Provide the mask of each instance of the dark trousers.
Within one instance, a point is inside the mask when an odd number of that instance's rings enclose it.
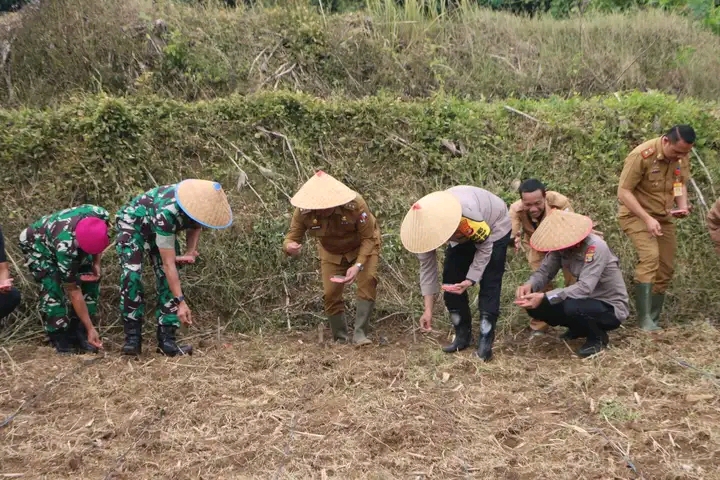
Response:
[[[579,336],[594,339],[602,338],[604,332],[617,329],[621,322],[616,318],[613,307],[606,303],[599,300],[587,298],[583,299],[568,299],[554,305],[551,305],[545,296],[538,308],[526,310],[532,318],[541,319],[553,326],[561,325],[566,327]]]
[[[20,291],[13,287],[9,291],[5,292],[0,292],[0,321],[12,313],[19,304],[21,300],[21,296]]]
[[[488,313],[494,318],[499,317],[500,307],[500,298],[506,260],[507,248],[510,241],[510,231],[506,236],[493,243],[492,254],[479,283],[480,289],[478,300],[478,307],[481,313]],[[469,242],[446,248],[443,275],[443,284],[455,284],[464,281],[472,263],[477,250],[474,243]],[[471,315],[467,291],[460,295],[444,292],[444,302],[449,312],[456,312],[460,314],[461,318],[470,319]]]

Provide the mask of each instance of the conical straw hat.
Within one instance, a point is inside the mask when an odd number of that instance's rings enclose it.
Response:
[[[310,210],[319,210],[331,208],[346,204],[355,199],[358,194],[354,191],[330,175],[322,171],[318,171],[315,175],[308,180],[296,193],[291,199],[291,204],[295,207]]]
[[[553,251],[565,249],[573,246],[579,243],[587,237],[591,232],[593,228],[593,222],[589,217],[575,213],[557,210],[549,212],[547,217],[543,219],[539,226],[530,238],[530,244],[533,249],[543,252]]]
[[[401,225],[400,234],[402,243],[406,249],[413,253],[425,253],[436,249],[449,240],[458,228],[462,217],[462,208],[460,203],[453,195],[446,191],[437,191],[423,197],[414,204],[406,215]]]
[[[212,181],[197,179],[187,179],[177,184],[175,190],[175,197],[180,208],[192,219],[203,226],[216,229],[228,228],[232,223],[233,215],[227,197],[220,184]]]

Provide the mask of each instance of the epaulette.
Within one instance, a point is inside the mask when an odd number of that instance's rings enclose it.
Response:
[[[641,155],[643,159],[646,159],[653,155],[656,151],[654,147],[649,147],[641,152]]]
[[[355,201],[351,201],[343,206],[343,208],[350,210],[356,210],[357,208],[357,204]]]

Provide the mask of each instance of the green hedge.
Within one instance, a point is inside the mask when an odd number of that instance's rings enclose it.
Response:
[[[190,305],[205,323],[229,322],[241,329],[285,324],[313,323],[322,313],[321,289],[312,247],[300,261],[288,261],[279,250],[292,211],[287,198],[317,169],[324,169],[362,193],[381,222],[384,240],[379,314],[418,312],[417,261],[402,248],[398,236],[399,224],[412,201],[431,191],[456,184],[473,184],[489,189],[510,202],[516,198],[513,181],[535,175],[571,198],[577,211],[592,215],[619,256],[629,280],[635,258],[615,219],[617,182],[624,157],[632,147],[677,122],[693,123],[699,135],[698,151],[715,179],[720,178],[716,152],[720,146],[720,114],[716,105],[687,100],[679,102],[671,96],[634,94],[584,99],[497,102],[466,102],[441,96],[410,103],[383,96],[359,101],[323,100],[297,94],[277,92],[188,104],[151,97],[127,99],[103,96],[81,99],[52,110],[0,111],[0,161],[3,165],[0,216],[13,261],[20,263],[15,237],[30,222],[44,213],[84,202],[97,203],[114,212],[124,200],[154,185],[196,176],[220,181],[229,193],[237,220],[230,230],[205,234],[201,241],[202,262],[183,273]],[[696,213],[680,224],[679,262],[668,311],[679,321],[711,314],[720,300],[717,290],[717,262],[703,225],[701,205],[691,187]],[[105,323],[117,319],[117,266],[114,252],[107,256],[102,300]],[[513,289],[528,275],[524,259],[513,256],[504,286],[504,316],[506,323],[522,318],[510,302]],[[693,175],[709,203],[714,201],[708,176],[694,162]],[[34,288],[16,273],[25,297],[22,313],[34,313]],[[455,157],[441,145],[442,139],[453,142],[466,153]],[[538,122],[508,111],[506,104],[536,118]]]

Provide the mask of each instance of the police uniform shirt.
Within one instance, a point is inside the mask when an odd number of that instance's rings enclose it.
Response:
[[[614,255],[605,241],[600,237],[591,233],[577,248],[548,252],[539,269],[532,274],[529,281],[533,292],[540,292],[545,286],[557,273],[561,267],[568,268],[573,275],[577,278],[577,282],[570,286],[551,290],[545,294],[550,304],[556,304],[570,298],[575,299],[591,298],[605,302],[613,307],[616,318],[620,321],[626,320],[629,314],[628,294],[619,264],[618,258]]]
[[[470,241],[474,242],[477,249],[466,278],[475,282],[479,282],[490,259],[492,252],[493,242],[501,239],[511,231],[511,222],[508,212],[508,208],[504,200],[484,189],[472,186],[456,186],[447,190],[459,201],[462,207],[462,215],[459,229],[466,237]],[[436,251],[418,254],[420,265],[420,288],[423,296],[435,294],[440,292]],[[451,247],[457,246],[458,242],[449,241]]]

